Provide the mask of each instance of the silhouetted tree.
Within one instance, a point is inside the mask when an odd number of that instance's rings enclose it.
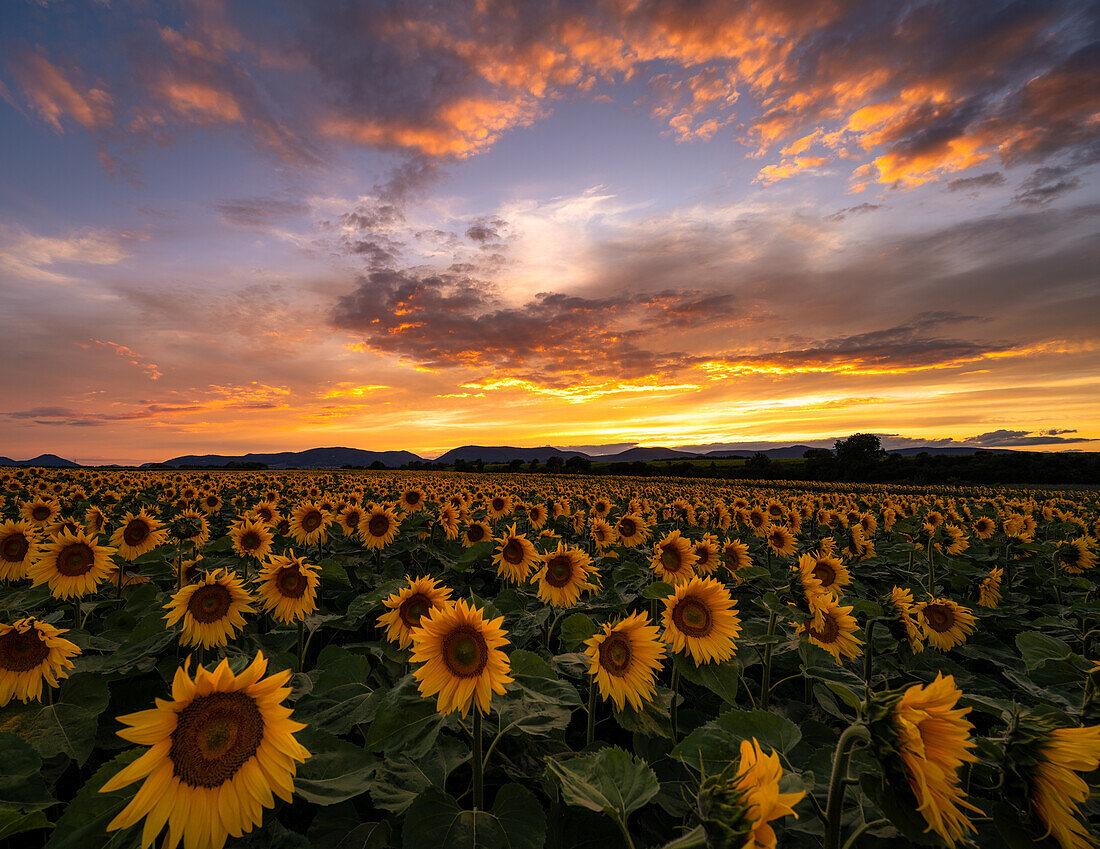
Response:
[[[550,473],[557,473],[561,472],[564,466],[563,459],[557,455],[551,455],[546,462],[546,471]]]
[[[756,452],[746,461],[746,470],[753,475],[765,476],[769,473],[771,465],[771,459],[765,454],[761,452]]]
[[[841,475],[846,479],[857,480],[866,479],[886,454],[877,435],[873,434],[855,433],[845,440],[835,441],[836,459]]]

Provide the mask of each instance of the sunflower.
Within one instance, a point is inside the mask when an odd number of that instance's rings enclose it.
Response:
[[[273,535],[266,525],[260,521],[252,521],[244,520],[235,525],[231,530],[230,534],[233,544],[233,550],[241,557],[262,560],[270,554],[272,549]]]
[[[930,601],[917,603],[914,608],[918,620],[929,643],[939,651],[946,651],[965,642],[967,637],[975,630],[976,619],[970,610],[946,598],[938,598]]]
[[[24,520],[0,522],[0,580],[9,581],[17,581],[27,577],[27,572],[35,551],[36,539],[31,523]]]
[[[987,517],[980,517],[973,522],[971,527],[975,534],[980,539],[988,539],[993,536],[996,529],[996,525],[993,520]]]
[[[966,830],[975,831],[962,808],[981,815],[981,811],[967,801],[959,783],[958,770],[966,762],[974,762],[978,759],[969,751],[976,744],[969,738],[973,726],[965,717],[970,708],[956,708],[962,693],[955,685],[953,677],[937,673],[936,679],[928,685],[915,684],[906,689],[886,714],[886,727],[879,737],[886,751],[900,758],[909,785],[917,801],[917,809],[929,826],[952,847],[963,838]]]
[[[533,565],[537,562],[538,558],[534,545],[525,535],[517,533],[514,522],[506,533],[500,538],[493,540],[499,544],[494,553],[493,562],[501,578],[510,582],[520,584],[526,581]]]
[[[319,584],[319,573],[316,567],[305,562],[304,558],[291,555],[275,556],[263,565],[256,580],[261,604],[264,610],[270,612],[275,619],[286,624],[303,620],[315,611],[317,588]]]
[[[487,505],[487,512],[490,519],[495,521],[512,512],[513,508],[512,498],[509,495],[499,494],[490,499]]]
[[[798,627],[799,633],[805,635],[812,644],[819,646],[829,652],[839,663],[842,655],[846,658],[853,658],[860,655],[863,643],[854,635],[858,628],[857,620],[851,614],[853,607],[840,605],[834,598],[826,594],[822,594],[816,599],[816,603],[811,605],[811,613]]]
[[[346,537],[350,537],[358,534],[358,529],[364,515],[363,509],[358,504],[347,505],[338,515],[337,523]]]
[[[922,629],[914,617],[914,600],[911,590],[894,586],[891,591],[889,603],[897,617],[897,621],[902,626],[904,638],[907,642],[911,653],[916,655],[924,650],[924,637]]]
[[[1096,562],[1096,556],[1090,551],[1090,546],[1094,541],[1085,535],[1071,541],[1066,541],[1059,544],[1055,553],[1055,557],[1068,573],[1077,574],[1094,567]]]
[[[601,518],[596,518],[592,522],[589,535],[600,551],[605,551],[615,542],[616,534],[615,530],[605,521]]]
[[[305,501],[296,505],[292,512],[289,522],[289,533],[299,545],[322,544],[327,540],[327,527],[331,517],[316,504],[310,501]]]
[[[753,507],[748,512],[746,519],[748,524],[753,531],[755,535],[763,537],[766,534],[770,526],[770,521],[766,512],[758,507]]]
[[[768,529],[766,537],[769,548],[778,556],[787,557],[793,555],[796,549],[795,542],[795,537],[787,527],[783,525],[774,525]]]
[[[616,525],[615,529],[618,540],[625,546],[634,547],[644,544],[649,536],[649,527],[644,518],[636,513],[632,513],[623,516]]]
[[[274,500],[270,499],[264,499],[257,503],[250,512],[250,517],[257,519],[267,525],[272,526],[277,522],[279,515],[278,507]]]
[[[485,520],[478,520],[467,525],[461,535],[463,546],[468,548],[478,543],[491,539],[491,529]]]
[[[605,624],[602,631],[586,641],[586,652],[590,661],[590,672],[594,677],[600,694],[604,700],[611,699],[620,712],[626,701],[639,712],[655,695],[655,677],[662,664],[664,648],[658,636],[658,628],[651,624],[647,614],[638,612],[614,624]]]
[[[27,521],[36,527],[45,528],[50,522],[58,517],[60,513],[60,505],[53,499],[37,498],[20,505],[19,514]]]
[[[181,512],[177,518],[172,524],[172,534],[184,547],[188,544],[197,549],[203,548],[210,538],[209,523],[205,515],[197,511],[191,510],[186,510]]]
[[[200,666],[193,680],[184,666],[176,671],[170,700],[156,699],[156,708],[118,717],[119,722],[128,727],[116,733],[126,741],[151,747],[104,784],[99,792],[114,792],[144,778],[144,783],[127,806],[108,824],[107,831],[130,827],[144,818],[142,848],[152,845],[167,823],[168,833],[163,845],[222,849],[228,836],[240,837],[262,823],[263,809],[275,807],[273,795],[291,803],[297,765],[311,756],[293,735],[307,726],[291,719],[292,711],[282,704],[290,693],[288,669],[263,678],[268,662],[259,651],[251,664],[236,676],[224,658],[212,673]]]
[[[456,539],[459,533],[459,522],[460,514],[459,510],[449,506],[445,506],[439,511],[438,524],[443,530],[447,540],[451,540]]]
[[[217,514],[221,510],[223,503],[219,496],[215,493],[210,492],[203,496],[199,502],[201,508],[203,512],[209,515]]]
[[[1003,576],[1003,568],[999,567],[994,567],[986,578],[982,579],[979,585],[979,596],[978,605],[989,608],[996,608],[1001,599],[1001,583]]]
[[[557,607],[570,607],[576,604],[582,592],[596,590],[595,586],[587,581],[591,564],[589,556],[579,548],[567,548],[563,542],[559,541],[556,550],[544,555],[542,564],[530,579],[538,584],[537,593],[540,600]]]
[[[850,584],[852,579],[848,569],[839,558],[819,552],[808,555],[810,563],[810,570],[818,582],[822,590],[837,596],[841,594],[841,590]],[[799,562],[801,567],[803,561],[801,557]]]
[[[10,625],[0,623],[0,707],[6,706],[14,697],[23,702],[42,699],[43,682],[56,689],[60,680],[67,678],[74,665],[71,659],[81,652],[75,644],[59,635],[68,632],[32,618],[23,618]]]
[[[783,772],[779,757],[774,751],[766,756],[755,737],[741,742],[736,775],[731,780],[725,772],[715,777],[705,779],[700,789],[707,845],[735,847],[742,849],[776,849],[777,840],[771,821],[787,815],[797,816],[793,809],[806,795],[806,791],[780,793],[780,786]]]
[[[679,585],[674,593],[664,600],[663,627],[662,637],[674,652],[690,654],[697,666],[712,662],[721,662],[733,656],[736,650],[735,640],[740,634],[740,620],[737,614],[736,604],[723,584],[714,579],[694,577],[689,581]]]
[[[196,583],[187,585],[173,595],[171,601],[165,606],[167,626],[171,627],[178,622],[182,622],[181,644],[196,646],[201,644],[205,648],[226,645],[229,639],[235,636],[245,624],[243,613],[255,613],[251,596],[238,579],[229,572],[219,569],[207,573]]]
[[[650,566],[657,574],[658,578],[672,584],[687,582],[694,574],[693,568],[697,558],[688,539],[681,537],[679,530],[673,530],[655,545],[653,554],[650,561]]]
[[[411,632],[413,647],[411,661],[423,664],[414,671],[422,697],[437,695],[437,713],[444,714],[456,711],[465,716],[474,703],[482,714],[489,712],[493,693],[504,694],[506,684],[511,683],[509,659],[500,648],[509,642],[502,627],[503,617],[486,620],[482,609],[470,606],[462,599],[453,605],[431,608]]]
[[[535,504],[527,507],[527,517],[533,529],[537,530],[541,530],[545,524],[548,518],[548,514],[544,506],[539,504]]]
[[[147,514],[144,507],[138,514],[127,513],[119,528],[115,530],[110,539],[111,545],[116,547],[120,555],[130,561],[151,551],[167,539],[168,531],[157,519]]]
[[[85,510],[83,530],[90,535],[97,535],[103,531],[106,524],[106,516],[98,507],[90,506]]]
[[[848,528],[846,532],[846,542],[844,551],[853,559],[863,560],[875,556],[875,551],[874,544],[867,539],[860,525],[853,525]]]
[[[95,592],[97,588],[109,575],[113,565],[111,558],[115,553],[114,547],[96,545],[95,538],[82,532],[72,533],[66,531],[52,536],[49,542],[39,545],[36,556],[27,573],[34,585],[48,584],[52,595],[57,598],[79,598]]]
[[[413,578],[406,576],[408,586],[391,595],[383,602],[389,611],[378,618],[378,625],[387,627],[386,638],[391,642],[397,643],[402,649],[407,648],[412,642],[412,629],[418,627],[423,617],[432,609],[446,607],[451,604],[450,599],[451,589],[441,585],[433,578],[425,577]]]
[[[748,545],[735,539],[727,539],[722,545],[720,554],[722,564],[733,576],[739,584],[741,579],[737,577],[737,572],[752,565],[752,561]]]
[[[1090,786],[1077,773],[1088,774],[1100,767],[1100,725],[1074,728],[1061,728],[1050,730],[1038,744],[1036,760],[1031,779],[1031,806],[1036,816],[1046,829],[1044,837],[1052,835],[1062,849],[1091,849],[1097,845],[1086,820],[1082,816],[1078,806],[1089,800],[1092,793]]]
[[[359,537],[368,548],[379,550],[393,542],[399,529],[400,521],[396,515],[386,506],[372,502],[367,507],[359,526]]]
[[[708,533],[695,543],[692,549],[697,559],[694,565],[694,571],[699,574],[710,575],[717,569],[719,562],[719,546],[718,541],[713,535]]]

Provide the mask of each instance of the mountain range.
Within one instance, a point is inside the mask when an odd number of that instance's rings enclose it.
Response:
[[[758,452],[744,449],[724,449],[701,453],[661,447],[635,447],[613,454],[600,454],[560,449],[550,446],[531,448],[468,445],[452,449],[430,461],[408,451],[370,451],[344,447],[316,448],[298,452],[252,453],[240,455],[183,455],[158,463],[146,463],[140,467],[200,467],[250,463],[263,465],[272,470],[301,469],[338,469],[345,466],[368,467],[377,462],[390,469],[416,462],[452,465],[457,461],[495,463],[506,463],[516,459],[544,463],[551,457],[558,457],[565,461],[576,456],[596,462],[621,462],[734,458],[749,458]],[[925,453],[942,455],[1001,454],[1019,453],[1011,449],[925,446],[894,449],[887,453],[909,456]],[[0,455],[0,467],[80,468],[79,464],[52,454],[44,454],[28,460],[18,461]],[[759,452],[772,459],[801,459],[810,446],[794,445],[767,449]]]

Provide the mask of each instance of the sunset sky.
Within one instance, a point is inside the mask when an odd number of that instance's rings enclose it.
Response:
[[[807,442],[873,430],[890,446],[944,444],[1100,451],[1100,4],[1084,2],[921,2],[770,0],[766,2],[290,2],[5,0],[0,12],[0,454],[20,459],[48,451],[83,462],[147,462],[187,453],[293,450],[333,445],[434,455],[456,445],[704,445]]]

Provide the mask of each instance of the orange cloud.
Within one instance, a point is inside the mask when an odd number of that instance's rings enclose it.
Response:
[[[68,118],[91,131],[108,125],[113,121],[113,98],[102,86],[88,87],[81,85],[75,72],[68,74],[38,53],[24,52],[17,55],[13,64],[13,70],[32,109],[58,133],[64,132],[62,120]]]

